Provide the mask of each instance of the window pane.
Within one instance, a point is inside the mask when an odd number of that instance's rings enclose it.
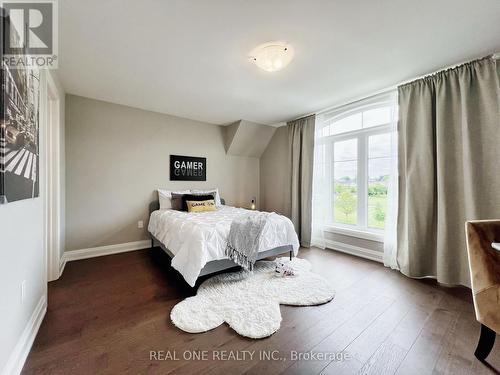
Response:
[[[332,123],[331,128],[331,135],[335,135],[363,128],[362,127],[362,113],[357,113],[352,115],[351,115],[341,119]]]
[[[334,161],[342,161],[357,160],[357,138],[353,138],[348,140],[335,142],[334,145]]]
[[[336,223],[357,225],[357,138],[347,140],[334,143],[334,220]]]
[[[357,161],[342,161],[334,163],[334,221],[343,224],[357,224]]]
[[[368,228],[384,229],[387,206],[387,189],[390,170],[390,157],[378,157],[380,158],[369,159],[368,164]]]
[[[363,112],[363,128],[367,128],[371,127],[390,123],[391,119],[391,107],[384,107],[380,108],[376,108],[369,110]]]
[[[376,135],[369,137],[369,145],[368,156],[369,158],[386,157],[390,156],[391,146],[391,137],[389,133],[384,133]]]

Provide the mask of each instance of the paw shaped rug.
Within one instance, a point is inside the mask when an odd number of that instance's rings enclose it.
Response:
[[[278,260],[294,269],[295,273],[293,277],[277,277],[275,269],[276,262],[270,261],[260,261],[256,263],[253,272],[242,271],[217,275],[207,280],[200,285],[196,296],[187,298],[173,307],[170,316],[173,324],[184,331],[191,333],[205,332],[217,327],[225,322],[240,335],[251,338],[263,338],[271,335],[279,329],[282,318],[279,305],[307,306],[323,304],[330,301],[334,298],[335,292],[329,283],[322,277],[310,271],[311,265],[307,260],[296,258],[289,262],[285,257]]]

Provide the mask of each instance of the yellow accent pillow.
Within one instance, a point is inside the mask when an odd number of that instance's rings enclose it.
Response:
[[[213,200],[195,201],[186,201],[188,212],[199,212],[216,211],[216,209],[215,200],[211,199]]]

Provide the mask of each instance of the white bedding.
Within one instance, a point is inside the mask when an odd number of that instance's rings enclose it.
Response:
[[[175,255],[172,260],[172,266],[182,274],[188,284],[193,287],[201,271],[207,262],[226,258],[224,251],[232,220],[236,217],[243,214],[252,214],[253,211],[227,206],[221,206],[217,211],[213,212],[190,213],[182,211],[170,210],[155,210],[151,215],[148,228],[150,233]],[[280,246],[291,245],[296,256],[299,246],[299,242],[292,223],[287,217],[273,213],[264,228],[259,245],[259,252],[269,250]]]

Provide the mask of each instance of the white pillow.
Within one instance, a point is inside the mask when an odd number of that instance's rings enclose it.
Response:
[[[158,189],[158,193],[159,203],[160,209],[172,209],[171,202],[171,195],[172,193],[183,194],[188,194],[192,192],[190,190],[176,191],[170,191],[166,190]]]
[[[215,200],[216,206],[222,206],[221,201],[219,193],[218,188],[213,188],[215,189],[201,190],[191,190],[191,193],[196,194],[213,194],[215,191]]]

